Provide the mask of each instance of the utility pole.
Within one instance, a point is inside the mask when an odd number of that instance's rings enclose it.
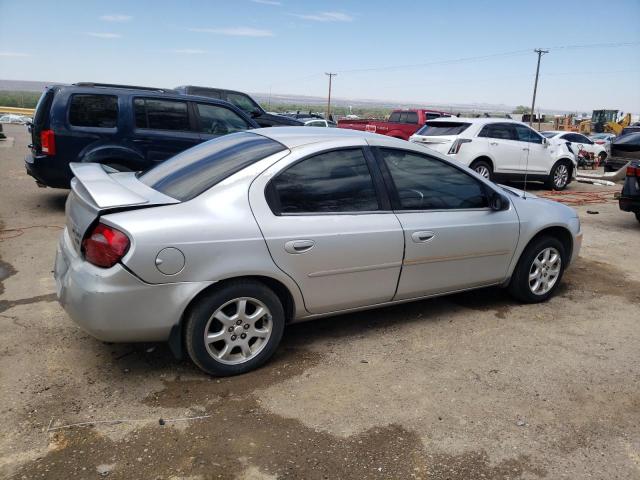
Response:
[[[332,78],[338,74],[336,73],[332,73],[326,72],[328,73],[324,73],[329,77],[329,87],[328,94],[327,111],[326,120],[330,120],[331,110],[331,96]]]
[[[538,54],[537,66],[533,94],[532,105],[530,113],[530,119],[529,123],[532,128],[533,122],[535,103],[536,97],[540,66],[541,56],[549,52],[549,50],[535,49],[534,52]]]

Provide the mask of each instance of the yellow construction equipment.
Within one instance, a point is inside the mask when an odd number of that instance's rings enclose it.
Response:
[[[592,117],[590,123],[590,133],[612,133],[619,136],[623,129],[631,124],[631,115],[629,112],[619,120],[618,119],[619,110],[593,110]]]
[[[26,115],[33,116],[35,111],[36,110],[32,108],[28,108],[10,107],[0,106],[0,113],[11,114]]]

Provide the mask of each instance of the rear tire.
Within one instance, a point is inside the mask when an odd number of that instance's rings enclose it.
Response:
[[[607,153],[605,152],[600,152],[598,156],[599,161],[599,165],[604,165],[605,161],[607,157]]]
[[[476,160],[471,163],[470,168],[487,179],[491,181],[493,180],[493,169],[491,165],[488,161],[484,160]]]
[[[571,173],[572,168],[567,161],[560,161],[554,165],[552,169],[546,182],[547,188],[558,191],[563,190],[567,187],[571,180]]]
[[[545,301],[552,295],[560,283],[566,262],[566,253],[562,244],[558,239],[550,236],[543,236],[531,242],[525,249],[521,256],[515,269],[508,287],[509,294],[524,303],[537,303]],[[549,255],[545,256],[548,251]]]
[[[189,311],[185,328],[185,341],[187,352],[194,363],[205,372],[217,376],[229,376],[244,373],[263,365],[276,351],[284,332],[285,318],[283,306],[276,294],[262,283],[249,280],[237,280],[229,283],[200,299]]]

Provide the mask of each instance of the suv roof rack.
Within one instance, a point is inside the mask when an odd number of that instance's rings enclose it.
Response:
[[[178,93],[173,89],[150,87],[129,85],[115,84],[102,83],[86,82],[79,82],[73,84],[74,86],[89,87],[114,88],[141,90],[153,91],[165,93]]]

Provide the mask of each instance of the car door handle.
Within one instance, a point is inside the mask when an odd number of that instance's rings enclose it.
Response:
[[[286,252],[293,254],[299,254],[304,253],[310,250],[314,247],[315,243],[313,240],[294,240],[285,243],[284,248]]]
[[[418,231],[413,233],[412,233],[411,237],[414,242],[419,243],[423,243],[427,242],[431,240],[435,237],[435,233],[431,231]]]
[[[528,151],[531,149],[524,147],[526,148],[522,148],[523,151]]]
[[[490,142],[490,145],[497,146],[498,144],[498,142]]]

